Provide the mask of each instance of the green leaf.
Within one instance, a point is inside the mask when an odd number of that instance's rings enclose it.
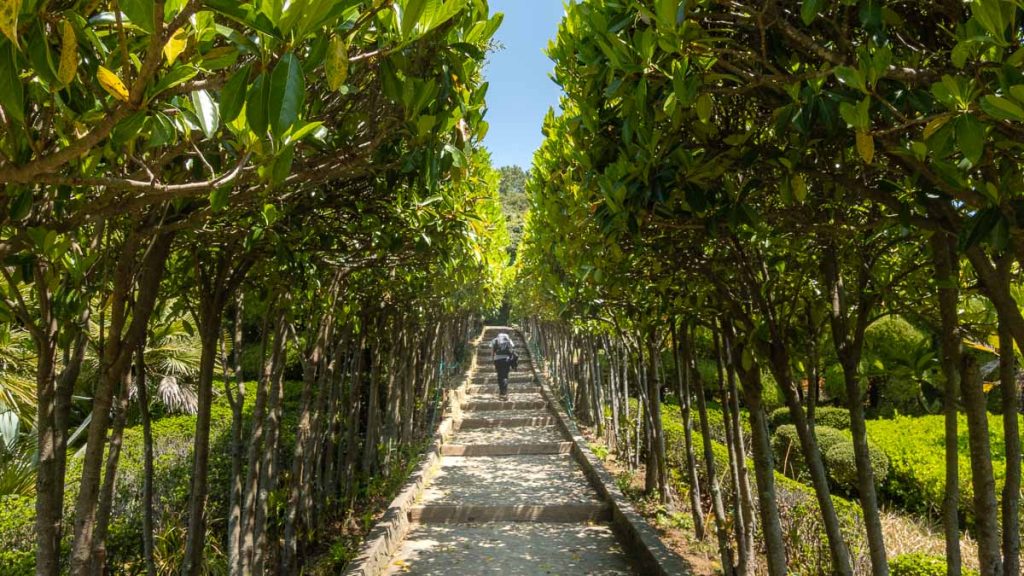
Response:
[[[270,84],[265,74],[260,74],[253,83],[247,94],[245,107],[246,113],[246,119],[251,130],[258,135],[262,136],[266,134],[268,126],[268,106],[269,90]]]
[[[973,165],[977,165],[981,158],[984,150],[985,138],[985,125],[969,114],[965,114],[958,118],[956,124],[956,141],[958,146],[965,157]]]
[[[865,80],[863,76],[859,70],[848,66],[838,66],[832,71],[839,81],[860,91],[867,92]]]
[[[235,73],[221,91],[220,96],[220,107],[221,119],[225,122],[232,122],[237,118],[245,103],[246,97],[246,87],[250,70],[250,66],[245,66]]]
[[[150,97],[156,96],[164,91],[181,84],[191,79],[197,75],[199,70],[192,66],[184,65],[180,65],[174,67],[159,79],[150,92]]]
[[[656,5],[656,14],[659,26],[667,30],[672,31],[676,30],[678,24],[677,19],[679,11],[679,0],[657,0]]]
[[[269,103],[268,107],[271,130],[276,134],[282,134],[297,120],[304,101],[305,91],[304,78],[299,60],[292,53],[286,53],[273,69],[270,82]]]
[[[427,4],[427,0],[406,0],[402,7],[401,20],[401,34],[403,38],[408,38],[422,15]]]
[[[977,212],[969,218],[961,233],[959,240],[960,249],[965,250],[974,246],[990,235],[993,230],[1002,218],[1002,214],[998,207],[991,207]]]
[[[24,87],[19,77],[15,57],[14,46],[3,41],[0,45],[0,104],[3,108],[7,116],[19,122],[24,121]]]
[[[801,18],[804,24],[808,26],[813,22],[824,5],[825,0],[803,0],[801,8]]]
[[[203,131],[207,138],[212,138],[219,128],[220,120],[219,109],[217,104],[206,90],[199,90],[191,93],[191,100]]]
[[[696,111],[699,119],[703,122],[709,122],[711,118],[713,107],[713,101],[710,95],[706,93],[699,95],[695,104]]]
[[[288,133],[286,140],[286,145],[300,140],[311,133],[319,129],[324,123],[317,121],[315,122],[305,123],[293,131]]]
[[[227,204],[230,195],[231,187],[229,186],[222,186],[211,191],[209,198],[211,209],[216,212],[224,208]]]
[[[118,5],[123,12],[133,24],[148,33],[152,34],[154,30],[154,2],[151,0],[120,0]]]
[[[985,113],[999,120],[1024,121],[1024,110],[1019,106],[1010,100],[1002,97],[987,95],[982,98],[980,102],[980,106]]]
[[[793,175],[791,182],[793,196],[798,202],[802,203],[806,200],[808,189],[802,174],[797,173]]]

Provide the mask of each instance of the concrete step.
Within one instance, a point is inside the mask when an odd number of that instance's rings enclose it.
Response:
[[[630,565],[627,555],[609,525],[605,523],[587,524],[519,522],[513,523],[488,522],[475,524],[413,524],[400,549],[384,572],[385,576],[436,576],[446,574],[597,576],[621,576],[638,574]]]
[[[472,385],[467,387],[467,393],[471,395],[495,395],[499,393],[499,387],[496,385]],[[510,382],[508,389],[509,394],[541,394],[541,388],[537,386],[520,385],[516,385]]]
[[[538,410],[546,408],[547,404],[543,399],[529,400],[510,400],[506,401],[496,400],[482,400],[473,399],[463,404],[462,409],[468,412],[484,412],[510,410]]]
[[[486,506],[594,503],[600,500],[596,492],[571,454],[555,454],[553,455],[467,456],[444,456],[436,475],[425,489],[420,505],[473,505]]]
[[[514,373],[509,376],[509,385],[531,386],[536,387],[536,384],[532,374],[524,374]],[[486,374],[474,375],[471,379],[472,385],[483,386],[497,386],[497,376],[495,372],[491,374]]]
[[[465,417],[461,422],[460,430],[467,430],[479,428],[504,427],[537,426],[552,426],[556,423],[556,419],[551,416],[539,416],[535,417],[518,417],[496,418]]]
[[[607,504],[599,502],[593,503],[577,503],[542,505],[432,505],[418,506],[411,508],[408,515],[410,522],[429,524],[436,523],[518,522],[563,523],[581,523],[604,522],[611,520],[611,510]]]
[[[543,443],[519,444],[447,444],[442,447],[442,456],[461,456],[465,457],[480,456],[512,456],[570,454],[572,447],[572,442],[547,442]]]
[[[520,427],[493,427],[459,430],[454,436],[451,443],[464,445],[483,444],[494,445],[503,444],[507,445],[547,443],[557,443],[568,440],[557,426],[522,426]]]

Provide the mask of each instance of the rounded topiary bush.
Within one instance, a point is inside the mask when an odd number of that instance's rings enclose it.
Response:
[[[776,468],[788,476],[799,479],[803,478],[808,474],[796,428],[790,424],[778,426],[772,438],[772,445]],[[823,454],[836,443],[849,442],[848,437],[840,430],[823,426],[817,426],[815,432],[819,450]]]
[[[844,408],[828,406],[818,406],[815,410],[815,422],[816,428],[827,427],[843,430],[850,429],[850,418],[848,410]],[[792,419],[789,409],[784,407],[771,412],[770,417],[770,422],[773,429],[776,429],[784,425],[792,425]]]
[[[825,449],[821,449],[829,477],[836,486],[848,492],[856,491],[857,484],[857,471],[853,441],[848,439],[834,444]],[[876,485],[882,484],[888,475],[889,469],[889,459],[881,449],[869,443],[869,454]]]
[[[921,553],[911,553],[898,556],[889,561],[890,576],[945,576],[947,572],[945,558]],[[962,572],[964,576],[977,576],[977,572],[973,570],[964,568]]]

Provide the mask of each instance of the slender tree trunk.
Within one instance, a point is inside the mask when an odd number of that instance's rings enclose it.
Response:
[[[57,326],[56,319],[44,310],[40,310],[40,337],[35,342],[37,353],[36,374],[38,460],[36,479],[36,576],[58,576],[60,564],[60,545],[64,480],[62,474],[58,477],[59,466],[58,459],[59,439],[63,434],[57,424],[57,384],[56,380]],[[44,299],[40,297],[42,309]]]
[[[983,390],[982,376],[976,359],[971,354],[963,354],[962,359],[962,378],[961,385],[968,427],[972,481],[974,492],[973,501],[975,516],[980,569],[981,576],[1001,576],[1003,572],[998,521],[998,508],[995,496],[995,486],[991,456],[985,394]]]
[[[241,573],[241,522],[243,498],[242,460],[243,444],[242,434],[243,420],[243,409],[245,398],[245,387],[241,369],[243,298],[240,291],[236,298],[233,336],[232,340],[235,381],[233,391],[227,373],[228,361],[226,349],[222,353],[222,362],[224,369],[224,378],[225,394],[232,410],[231,433],[231,482],[229,496],[228,521],[228,565],[231,573]]]
[[[729,461],[729,472],[734,491],[733,506],[733,519],[734,533],[737,546],[737,557],[735,573],[742,576],[747,576],[751,552],[747,539],[747,525],[751,512],[746,508],[752,508],[752,502],[744,500],[744,494],[741,488],[740,470],[745,460],[745,454],[739,451],[736,435],[741,433],[738,424],[738,420],[734,420],[733,408],[727,388],[725,365],[725,350],[723,332],[719,329],[714,331],[714,344],[718,384],[722,407],[725,438]],[[731,369],[728,376],[733,377]],[[749,485],[746,494],[749,496]]]
[[[241,565],[233,576],[241,576],[253,572],[253,564],[255,540],[255,519],[259,490],[259,482],[261,471],[263,440],[269,390],[278,366],[283,362],[282,358],[285,335],[285,319],[283,313],[277,312],[273,334],[269,333],[270,315],[263,324],[261,357],[263,361],[261,378],[259,379],[252,417],[252,427],[249,437],[246,461],[246,476],[244,486],[244,503],[241,516],[241,551],[240,555]],[[272,342],[271,346],[272,350],[269,359],[266,353],[268,342]]]
[[[93,396],[93,401],[75,516],[75,537],[71,555],[71,575],[86,576],[92,571],[92,558],[100,484],[100,477],[115,386],[120,382],[128,367],[137,345],[145,336],[146,327],[157,297],[173,234],[159,234],[145,252],[141,263],[136,271],[138,239],[134,234],[127,240],[114,275],[114,288],[110,296],[111,322],[103,349],[99,381]],[[129,323],[128,307],[134,271],[139,276],[137,296]]]
[[[831,320],[834,346],[842,367],[850,419],[856,466],[858,494],[864,516],[873,576],[887,576],[889,572],[873,471],[870,459],[859,370],[865,333],[873,306],[865,292],[868,288],[865,281],[861,281],[857,295],[857,307],[856,316],[851,326],[851,313],[838,263],[838,255],[834,249],[828,249],[823,259],[823,269],[832,311]]]
[[[693,337],[684,335],[684,340],[687,360],[683,369],[692,373],[695,386],[705,463],[705,469],[712,502],[712,507],[715,518],[715,527],[724,575],[731,576],[734,572],[733,558],[726,523],[726,514],[716,469],[706,402],[703,379],[699,372],[693,364]]]
[[[101,488],[93,550],[93,574],[104,574],[106,562],[106,539],[113,506],[114,490],[116,484],[118,467],[129,403],[129,388],[131,380],[131,374],[126,371],[123,376],[122,383],[118,394],[113,423],[113,427],[108,442],[106,465],[104,471],[104,480]]]
[[[766,553],[767,570],[770,576],[785,576],[788,572],[783,533],[776,498],[774,479],[774,467],[766,416],[761,400],[762,388],[759,375],[755,365],[748,369],[736,366],[743,384],[743,391],[749,413],[751,429],[751,441],[763,536]],[[742,348],[735,348],[734,357],[743,358]]]
[[[752,491],[746,459],[746,449],[740,415],[739,390],[737,383],[737,368],[735,362],[734,349],[731,341],[732,337],[724,322],[720,324],[722,328],[722,341],[729,394],[730,413],[734,435],[733,439],[735,444],[734,451],[737,457],[738,494],[743,520],[746,559],[742,558],[740,563],[748,573],[752,573],[754,568],[753,556],[755,547],[756,522],[754,512],[754,497]]]
[[[206,324],[200,328],[201,344],[201,354],[198,381],[198,408],[193,453],[193,464],[189,504],[188,536],[186,542],[185,559],[181,572],[183,576],[198,576],[202,568],[206,537],[206,505],[209,488],[208,481],[212,396],[213,382],[221,324],[222,311],[220,307],[214,306],[217,310],[209,309]]]
[[[287,345],[282,343],[280,362],[274,368],[271,384],[265,429],[265,443],[262,451],[258,484],[257,501],[253,524],[253,574],[264,574],[273,569],[267,566],[267,525],[270,493],[277,487],[278,467],[278,452],[280,433],[280,422],[284,391],[283,386],[283,376],[287,355]],[[284,327],[282,340],[286,342],[289,329]]]
[[[679,402],[684,428],[684,443],[686,471],[690,487],[690,504],[696,538],[704,540],[706,530],[701,502],[700,490],[696,459],[693,447],[691,403],[691,394],[689,384],[691,377],[687,360],[691,354],[689,349],[682,353],[682,348],[688,344],[679,341],[675,321],[670,322],[672,346],[676,368]]]
[[[1013,341],[1008,329],[1000,322],[999,327],[1000,372],[1000,384],[1002,395],[1003,420],[1005,451],[1005,478],[1002,496],[1002,520],[1003,572],[1004,576],[1015,576],[1021,574],[1020,559],[1020,527],[1019,514],[1021,483],[1021,448],[1019,422],[1019,401]]]
[[[143,550],[147,576],[156,576],[156,567],[154,555],[154,535],[155,531],[154,516],[154,451],[147,378],[145,360],[145,344],[137,346],[136,357],[136,383],[140,413],[140,418],[143,431],[143,466],[144,470],[143,485]]]
[[[945,494],[942,505],[943,525],[947,571],[948,576],[961,576],[961,563],[958,509],[959,480],[958,403],[960,384],[961,346],[958,315],[959,297],[959,267],[954,246],[956,239],[937,232],[931,239],[931,244],[940,315],[940,343],[941,353],[940,364],[944,379],[943,403],[944,425],[945,481]]]

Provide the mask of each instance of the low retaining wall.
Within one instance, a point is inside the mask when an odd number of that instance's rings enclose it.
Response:
[[[562,432],[572,439],[572,453],[592,485],[611,507],[612,526],[621,542],[641,573],[645,575],[674,576],[686,575],[692,573],[686,563],[662,542],[657,532],[634,508],[618,488],[612,476],[590,449],[588,443],[560,403],[547,376],[546,370],[542,371],[535,358],[532,364],[534,374],[541,386],[541,392],[547,400],[556,417],[556,424]]]
[[[447,391],[441,408],[445,416],[438,426],[431,445],[422,456],[422,461],[398,495],[389,505],[383,516],[367,536],[358,555],[342,574],[354,576],[377,576],[383,573],[409,531],[409,511],[421,497],[427,483],[436,473],[441,464],[442,449],[456,430],[456,424],[462,417],[461,407],[465,400],[467,386],[471,384],[469,376],[476,367],[476,348],[483,337],[483,331],[470,343],[472,350],[472,361],[461,376],[461,383],[457,388]]]

